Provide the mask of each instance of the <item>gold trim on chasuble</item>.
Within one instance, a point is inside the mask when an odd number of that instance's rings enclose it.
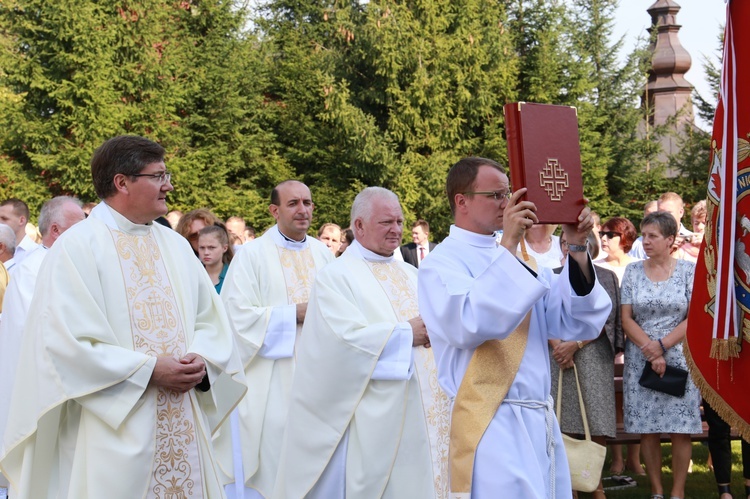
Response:
[[[509,336],[502,340],[489,340],[480,345],[473,354],[454,401],[450,440],[451,490],[452,496],[457,498],[470,497],[476,448],[503,400],[506,396],[519,368],[527,343],[531,312],[529,312],[518,327]]]
[[[308,303],[313,282],[316,275],[316,271],[315,262],[309,247],[299,251],[278,247],[280,261],[284,276],[289,304]]]
[[[420,388],[431,448],[436,498],[448,498],[449,482],[448,460],[450,431],[450,402],[447,396],[439,386],[432,348],[418,347],[413,349],[415,361],[416,373]],[[366,262],[387,296],[399,321],[404,322],[419,315],[416,290],[406,274],[397,263]]]
[[[184,356],[187,350],[186,337],[173,290],[158,246],[152,234],[138,236],[110,229],[119,258],[125,284],[135,351],[155,357],[171,357],[178,359]],[[154,459],[151,478],[145,497],[151,499],[203,498],[203,480],[192,405],[189,395],[159,387],[156,395],[157,403]]]

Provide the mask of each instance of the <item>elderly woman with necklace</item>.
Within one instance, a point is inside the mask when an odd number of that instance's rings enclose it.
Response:
[[[676,397],[640,386],[638,382],[647,362],[651,362],[651,369],[662,376],[667,365],[687,369],[682,344],[686,331],[686,320],[694,276],[694,263],[671,258],[670,250],[677,234],[677,224],[673,216],[666,212],[656,212],[646,216],[641,223],[644,250],[649,259],[628,264],[624,275],[621,293],[623,328],[628,340],[625,349],[624,384],[624,426],[626,432],[641,433],[641,450],[651,485],[652,499],[662,499],[660,434],[669,433],[672,444],[672,467],[674,480],[670,496],[674,498],[684,498],[686,480],[691,454],[690,433],[701,433],[700,406],[700,394],[689,377],[684,397]]]

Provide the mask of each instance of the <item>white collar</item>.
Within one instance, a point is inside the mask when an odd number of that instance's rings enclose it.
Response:
[[[380,255],[371,251],[363,246],[356,239],[346,250],[345,254],[347,254],[353,249],[352,255],[371,262],[389,263],[395,261],[393,254],[386,256]]]
[[[24,251],[29,252],[33,250],[38,244],[39,243],[34,242],[28,235],[24,235],[23,239],[21,241],[17,246],[17,250],[19,248],[23,250]]]
[[[495,234],[487,235],[477,233],[460,228],[455,225],[451,225],[449,236],[460,241],[476,247],[497,248],[496,238]]]
[[[146,224],[135,224],[104,201],[98,204],[94,207],[88,217],[96,219],[101,221],[110,228],[131,234],[138,235],[147,235],[153,227],[153,221]]]
[[[275,225],[269,229],[268,233],[276,245],[290,250],[297,251],[305,249],[310,245],[306,235],[302,241],[295,241],[282,234],[277,225]]]

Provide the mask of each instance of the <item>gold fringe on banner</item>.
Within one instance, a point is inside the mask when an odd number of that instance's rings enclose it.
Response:
[[[724,339],[714,338],[712,341],[709,357],[720,361],[724,361],[730,358],[739,358],[739,355],[741,348],[738,337],[731,337],[728,339]]]
[[[729,424],[744,440],[750,441],[750,424],[735,412],[731,405],[724,400],[705,379],[695,363],[690,351],[689,345],[686,340],[683,345],[683,349],[691,376],[702,396],[711,406],[723,420]]]
[[[729,337],[729,356],[733,358],[739,358],[742,346],[741,342],[741,338],[736,336]]]

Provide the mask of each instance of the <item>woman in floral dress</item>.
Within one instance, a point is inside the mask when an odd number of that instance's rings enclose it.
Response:
[[[651,485],[652,499],[662,499],[660,434],[669,433],[672,444],[672,467],[674,479],[671,498],[684,498],[685,481],[691,456],[690,434],[701,432],[699,391],[689,378],[684,396],[676,397],[640,386],[638,382],[648,360],[656,373],[662,375],[667,365],[687,369],[682,344],[686,331],[686,320],[694,276],[694,263],[670,257],[670,250],[677,234],[677,222],[668,212],[655,212],[644,218],[641,227],[644,249],[649,259],[628,264],[623,279],[621,294],[623,328],[627,337],[625,352],[624,381],[624,426],[626,432],[641,433],[641,450]]]

